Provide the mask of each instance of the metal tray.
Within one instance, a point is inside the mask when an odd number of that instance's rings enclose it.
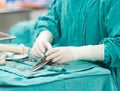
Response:
[[[0,32],[0,43],[11,43],[11,40],[17,37],[10,35],[6,33]]]

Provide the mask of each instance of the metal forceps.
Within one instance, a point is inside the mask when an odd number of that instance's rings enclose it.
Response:
[[[46,60],[46,56],[45,56],[41,58],[31,69],[32,72],[37,71],[39,69],[40,69],[50,62],[51,61]]]

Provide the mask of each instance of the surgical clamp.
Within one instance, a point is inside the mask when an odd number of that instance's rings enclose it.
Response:
[[[41,58],[31,69],[32,72],[37,71],[39,69],[40,69],[45,66],[45,65],[49,63],[50,64],[51,64],[49,60],[46,60],[46,56],[45,56]]]

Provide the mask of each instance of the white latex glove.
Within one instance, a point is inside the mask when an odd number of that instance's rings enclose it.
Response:
[[[60,47],[52,48],[47,51],[45,55],[47,56],[47,59],[45,60],[52,60],[52,62],[60,63],[64,63],[77,60],[89,60],[91,61],[102,60],[103,62],[104,58],[104,45],[98,45],[94,46],[88,45],[90,46],[75,47]]]
[[[46,50],[50,49],[52,47],[50,43],[52,42],[53,37],[51,32],[47,31],[43,31],[43,33],[42,31],[36,40],[31,50],[32,54],[33,55],[37,57],[43,56],[41,57],[43,57]]]

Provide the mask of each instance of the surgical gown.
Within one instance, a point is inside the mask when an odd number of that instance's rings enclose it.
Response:
[[[16,45],[22,44],[26,45],[24,46],[32,47],[34,42],[36,38],[37,37],[33,37],[36,36],[37,32],[35,32],[36,23],[35,20],[30,20],[28,21],[21,21],[15,24],[10,28],[8,33],[11,35],[15,36],[17,37],[10,42],[13,44],[18,44]]]
[[[76,46],[93,45],[104,44],[105,46],[105,58],[103,63],[104,63],[107,68],[107,65],[112,72],[114,79],[115,77],[116,84],[120,86],[120,81],[118,81],[120,78],[120,73],[119,69],[120,65],[120,10],[120,0],[51,0],[51,3],[48,14],[46,16],[40,17],[39,18],[37,22],[37,26],[38,34],[42,31],[47,30],[51,31],[53,34],[54,39],[53,41],[53,45],[62,46]]]

